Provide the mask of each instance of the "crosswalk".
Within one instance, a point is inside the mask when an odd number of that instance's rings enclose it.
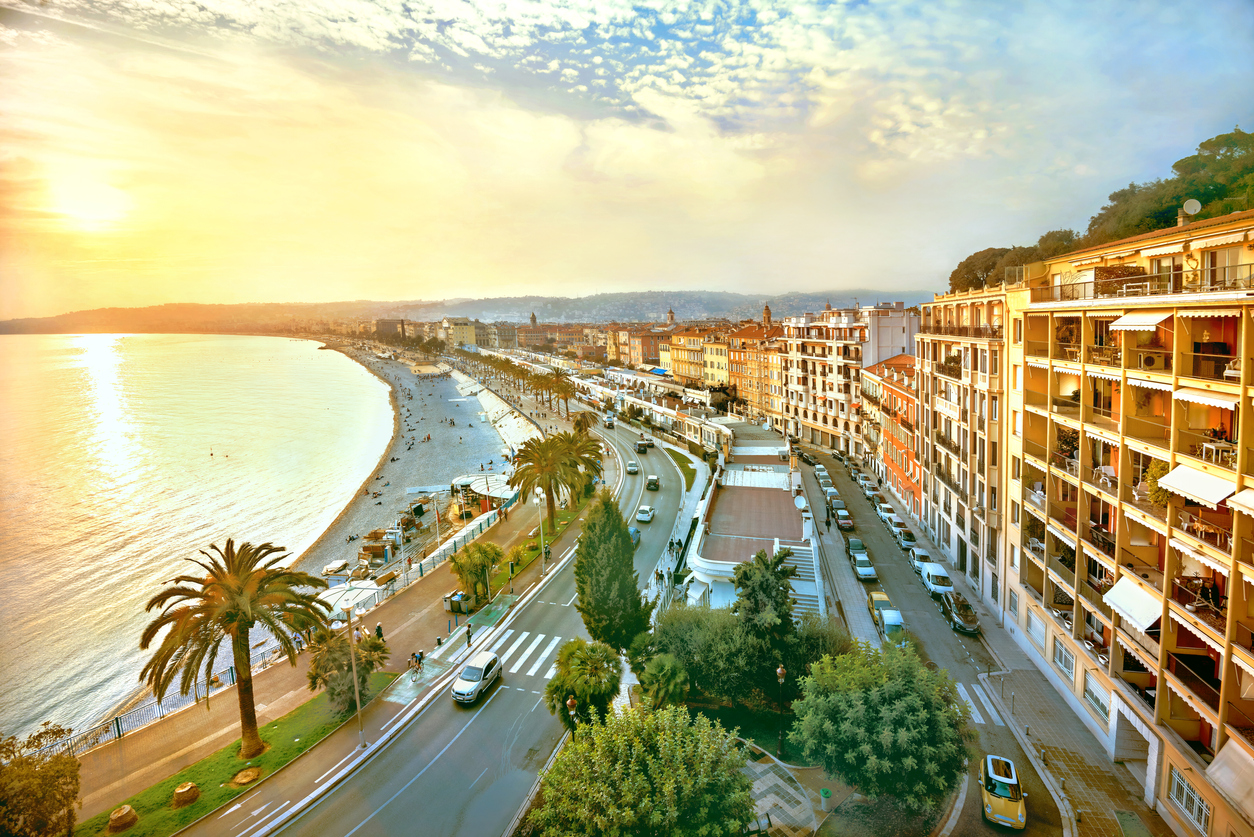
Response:
[[[504,632],[488,650],[499,655],[502,667],[509,674],[521,674],[527,677],[536,677],[546,662],[551,663],[542,676],[543,681],[549,681],[556,673],[556,652],[559,646],[570,638],[554,635],[509,629]]]
[[[967,690],[968,686],[961,683],[956,683],[957,691],[967,705],[974,723],[984,725],[986,722],[984,717],[986,713],[990,722],[998,726],[1005,726],[1004,722],[992,704],[981,685],[970,683],[969,688],[982,706],[977,705]]]

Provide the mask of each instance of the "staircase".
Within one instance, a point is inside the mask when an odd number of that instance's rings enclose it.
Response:
[[[796,568],[796,574],[791,580],[793,595],[796,602],[793,613],[798,617],[805,612],[825,616],[826,610],[821,584],[816,577],[816,564],[813,547],[790,546],[793,554],[784,561],[785,565]]]

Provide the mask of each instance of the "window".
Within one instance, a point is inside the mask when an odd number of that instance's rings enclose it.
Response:
[[[999,418],[999,396],[990,396],[989,421],[997,421]],[[996,357],[996,353],[994,353],[994,357]]]
[[[1053,643],[1053,654],[1052,656],[1055,667],[1069,678],[1074,679],[1074,666],[1075,660],[1074,655],[1067,647],[1060,637],[1055,637]]]
[[[1018,559],[1019,549],[1018,545],[1012,544],[1010,550],[1010,566],[1012,570],[1018,570]]]
[[[996,603],[999,597],[999,586],[998,575],[995,571],[990,574],[990,579],[992,600]]]
[[[1013,525],[1018,525],[1020,521],[1020,505],[1016,502],[1012,501],[1011,508],[1011,521]]]
[[[989,509],[995,511],[999,508],[998,501],[998,491],[997,487],[991,487],[989,490]]]
[[[1039,646],[1043,647],[1045,643],[1045,626],[1044,622],[1032,609],[1027,610],[1026,628],[1027,632],[1034,642]]]
[[[1209,825],[1211,817],[1211,805],[1197,793],[1195,789],[1185,778],[1184,774],[1173,765],[1170,771],[1170,787],[1169,794],[1171,799],[1187,818],[1191,821],[1204,833],[1209,833]]]
[[[999,353],[997,349],[993,349],[990,353],[989,374],[994,375],[999,374]],[[995,413],[992,418],[996,418]]]
[[[1015,344],[1021,343],[1023,338],[1023,320],[1020,318],[1016,318],[1013,322],[1013,340]]]
[[[1084,679],[1084,696],[1089,705],[1104,719],[1109,719],[1109,708],[1110,696],[1109,691],[1102,687],[1094,671],[1086,671]]]
[[[1021,460],[1017,457],[1012,457],[1012,464],[1011,475],[1012,479],[1019,480],[1021,477]]]
[[[1021,391],[1023,388],[1023,377],[1022,366],[1016,365],[1013,368],[1013,389]]]
[[[1021,437],[1022,435],[1022,414],[1018,411],[1013,411],[1013,417],[1014,435]]]
[[[1017,591],[1009,590],[1007,610],[1013,618],[1017,620],[1019,597]]]

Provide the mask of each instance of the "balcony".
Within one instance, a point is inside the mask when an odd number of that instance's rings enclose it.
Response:
[[[955,456],[961,458],[963,457],[963,452],[959,444],[951,440],[943,433],[938,431],[935,436],[935,444]]]
[[[1116,346],[1087,346],[1087,363],[1094,365],[1118,368],[1122,367],[1122,350]]]
[[[1025,404],[1029,406],[1035,406],[1047,410],[1049,406],[1049,397],[1046,393],[1038,392],[1029,389],[1025,389],[1023,393]]]
[[[1226,633],[1227,611],[1227,599],[1219,594],[1211,579],[1191,576],[1179,576],[1172,580],[1172,599],[1183,606],[1191,614],[1222,637]]]
[[[1121,551],[1120,565],[1124,568],[1125,572],[1135,575],[1148,583],[1160,592],[1164,593],[1164,576],[1159,564],[1151,563],[1125,549]]]
[[[1086,540],[1104,554],[1114,560],[1116,552],[1116,544],[1114,536],[1099,525],[1090,522],[1088,528]]]
[[[1167,670],[1186,688],[1217,713],[1220,705],[1219,692],[1221,680],[1215,676],[1215,662],[1206,654],[1178,654],[1174,652],[1167,652],[1168,661]]]
[[[1074,363],[1079,363],[1081,355],[1081,344],[1077,342],[1073,342],[1055,341],[1054,348],[1052,354],[1053,359],[1063,361]]]
[[[956,381],[961,382],[963,378],[962,358],[958,355],[952,355],[942,361],[937,361],[933,370],[938,374],[947,377]]]
[[[1049,453],[1049,464],[1055,468],[1073,477],[1079,477],[1080,467],[1079,460],[1075,458],[1074,452],[1070,455],[1065,456],[1056,450]]]
[[[935,470],[934,475],[939,481],[960,497],[964,497],[966,493],[966,489],[962,486],[960,482],[949,474],[944,468]]]
[[[1055,414],[1067,417],[1076,418],[1080,417],[1081,407],[1077,393],[1071,396],[1056,396],[1051,399],[1050,410]]]
[[[1052,555],[1048,558],[1047,567],[1052,570],[1070,587],[1074,587],[1075,583],[1075,560],[1072,556],[1069,561],[1062,555]]]
[[[1236,472],[1238,448],[1236,444],[1230,440],[1231,428],[1221,427],[1208,429],[1181,428],[1179,450],[1184,453],[1209,463]]]
[[[1078,586],[1078,591],[1086,603],[1108,619],[1113,618],[1111,608],[1104,601],[1103,597],[1112,587],[1109,583],[1099,582],[1086,578]]]
[[[1227,725],[1230,730],[1230,734],[1240,737],[1250,745],[1254,747],[1254,721],[1248,714],[1237,707],[1230,701],[1227,705]]]
[[[1160,418],[1153,418],[1138,416],[1124,416],[1124,435],[1149,444],[1164,448],[1169,448],[1170,428],[1169,423]]]
[[[1173,356],[1171,348],[1149,346],[1129,349],[1129,356],[1128,369],[1169,374],[1172,370]]]
[[[1048,453],[1044,445],[1034,441],[1024,438],[1023,443],[1023,449],[1025,454],[1034,458],[1043,463],[1048,460]]]
[[[1221,348],[1221,352],[1195,352],[1185,359],[1185,368],[1180,374],[1199,379],[1225,381],[1236,383],[1240,380],[1240,365],[1236,356],[1227,352],[1225,344],[1208,343],[1200,345]]]
[[[1114,494],[1119,484],[1118,474],[1116,466],[1099,464],[1094,467],[1082,469],[1083,479],[1086,485],[1109,494]]]
[[[1178,514],[1176,525],[1177,530],[1186,533],[1191,539],[1210,546],[1226,555],[1231,554],[1232,540],[1232,522],[1231,511],[1224,516],[1205,519],[1199,515],[1181,510]]]
[[[933,324],[925,324],[920,326],[919,333],[924,334],[982,339],[1003,340],[1003,327],[998,325],[961,326]]]
[[[1030,293],[1032,302],[1065,301],[1078,301],[1100,298],[1133,298],[1169,294],[1218,292],[1254,289],[1254,265],[1244,264],[1223,268],[1199,268],[1187,271],[1174,271],[1155,274],[1145,274],[1086,282],[1081,282],[1033,288]]]
[[[1049,358],[1049,345],[1047,341],[1039,341],[1027,340],[1024,344],[1025,355],[1029,357],[1042,358]]]

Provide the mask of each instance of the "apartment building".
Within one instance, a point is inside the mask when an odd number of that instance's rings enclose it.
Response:
[[[777,353],[778,347],[776,342],[783,334],[783,328],[773,323],[769,306],[764,306],[761,324],[747,322],[728,335],[728,379],[738,396],[745,401],[745,412],[750,419],[760,421],[773,411],[770,401],[770,361],[768,354]]]
[[[919,315],[905,309],[902,302],[855,308],[832,309],[830,304],[819,314],[808,313],[783,320],[784,335],[780,338],[781,363],[784,376],[778,416],[785,431],[806,441],[860,457],[864,450],[860,420],[860,372],[864,364],[870,365],[910,350],[918,327]]]
[[[397,337],[404,338],[406,335],[406,321],[403,319],[380,319],[375,321],[374,332],[377,335],[387,337]]]
[[[629,332],[629,362],[635,366],[657,366],[659,362],[659,346],[664,342],[669,340],[670,335],[668,331],[657,329],[636,329]]]
[[[916,458],[919,405],[916,390],[915,357],[911,354],[901,354],[862,370],[861,379],[861,411],[865,451],[872,470],[887,489],[897,496],[917,519],[921,514],[921,471]]]
[[[483,334],[484,342],[478,344],[489,347],[505,349],[518,347],[517,332],[516,326],[511,323],[503,322],[496,322],[483,325]]]
[[[730,384],[729,361],[729,344],[726,338],[715,338],[703,343],[703,375],[702,382],[708,388],[726,387]]]
[[[1015,638],[1066,698],[1077,715],[1143,788],[1144,797],[1180,835],[1254,836],[1254,418],[1254,210],[1163,229],[1032,265],[1001,297],[938,298],[925,314],[920,360],[923,384],[937,406],[927,426],[939,441],[938,429],[967,434],[968,445],[983,437],[992,469],[991,434],[953,418],[956,411],[977,415],[973,396],[984,393],[971,349],[991,352],[1002,339],[975,340],[934,330],[957,325],[948,312],[1004,299],[1008,377],[1002,414],[1006,417],[1007,583],[1003,615]],[[982,475],[968,468],[968,487]],[[984,480],[987,489],[997,479],[991,469]]]
[[[1009,292],[1001,286],[934,296],[934,302],[922,305],[922,321],[916,338],[917,384],[921,409],[917,449],[924,476],[920,521],[948,561],[966,575],[971,585],[989,605],[999,610],[1006,576],[998,558],[1004,554],[1002,512],[1005,499],[1001,461],[1005,451],[1005,365],[1004,324],[1011,294],[1019,305],[1026,304],[1025,292]]]
[[[719,340],[719,332],[714,329],[693,327],[680,327],[670,333],[669,355],[670,366],[663,365],[659,353],[659,365],[668,370],[677,381],[687,386],[703,384],[705,377],[705,343]]]

